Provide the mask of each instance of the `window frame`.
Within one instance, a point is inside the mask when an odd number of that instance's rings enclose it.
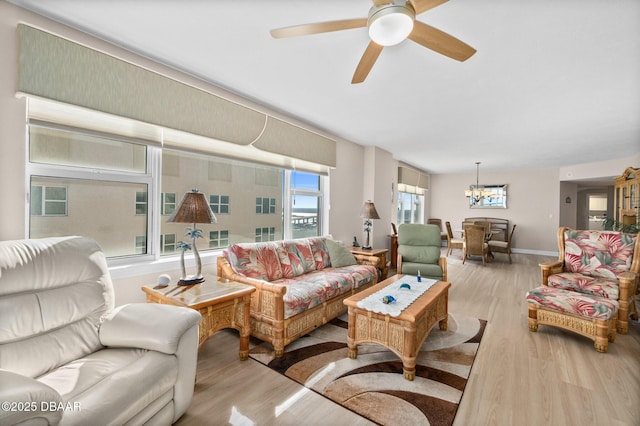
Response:
[[[161,222],[164,218],[162,214],[162,153],[164,148],[155,141],[117,134],[92,130],[65,124],[59,124],[33,119],[25,123],[26,144],[25,173],[26,202],[25,207],[25,238],[29,238],[31,230],[31,181],[33,177],[58,178],[133,184],[144,184],[147,189],[147,203],[138,202],[137,197],[133,200],[133,215],[142,215],[137,212],[136,206],[146,204],[146,253],[137,253],[141,245],[135,244],[134,250],[131,254],[120,256],[112,256],[107,258],[108,265],[124,271],[127,266],[144,264],[155,265],[152,269],[159,267],[159,261],[166,266],[166,262],[177,262],[180,256],[178,252],[163,255],[161,247]],[[30,162],[30,126],[44,127],[100,137],[122,142],[144,145],[146,152],[145,172],[135,171],[111,170],[100,168],[37,162]],[[308,172],[319,177],[319,191],[290,188],[290,175],[295,171],[273,165],[283,174],[282,205],[278,210],[278,197],[266,197],[269,211],[263,214],[282,216],[282,239],[291,239],[291,204],[294,194],[319,196],[318,229],[319,236],[326,232],[325,226],[328,222],[328,176]],[[206,258],[218,256],[224,246],[203,251],[201,257]],[[274,232],[276,228],[267,225],[268,233],[264,235],[270,242],[275,239]],[[260,163],[244,159],[240,161],[259,167]],[[209,154],[202,154],[219,161],[225,158]],[[189,150],[181,150],[171,147],[171,151],[189,153]],[[232,209],[229,195],[228,209]],[[67,213],[69,207],[67,190]],[[229,237],[232,233],[225,227]],[[176,193],[176,208],[179,201]]]
[[[89,130],[61,124],[38,122],[26,122],[26,155],[25,178],[26,197],[25,210],[25,238],[30,238],[31,202],[31,183],[32,177],[71,179],[123,183],[144,184],[148,187],[147,196],[147,253],[108,258],[109,265],[118,265],[152,261],[156,259],[156,253],[159,253],[160,243],[159,239],[152,238],[153,235],[158,235],[159,221],[156,221],[154,212],[159,211],[159,179],[158,173],[161,166],[161,148],[148,143],[144,140],[113,134]],[[31,162],[29,157],[30,149],[30,134],[29,130],[31,126],[52,128],[53,129],[84,134],[125,142],[144,145],[146,149],[146,169],[144,173],[127,171],[109,170],[98,168]],[[154,203],[158,205],[149,209]]]

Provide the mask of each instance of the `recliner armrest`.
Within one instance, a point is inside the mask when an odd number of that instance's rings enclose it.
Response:
[[[104,318],[99,330],[99,337],[102,345],[109,347],[126,347],[153,350],[169,354],[174,354],[183,335],[192,327],[199,324],[201,316],[197,311],[184,307],[146,303],[134,303],[121,306],[117,308]]]
[[[64,404],[61,395],[49,386],[32,378],[10,371],[0,369],[0,400],[2,404],[0,411],[0,424],[4,425],[25,424],[58,424],[62,418],[63,411],[57,409]]]

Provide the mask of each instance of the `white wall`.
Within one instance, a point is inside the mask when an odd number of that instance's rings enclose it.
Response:
[[[573,182],[560,182],[560,195],[558,199],[560,215],[559,226],[565,226],[576,229],[578,228],[577,223],[578,197],[577,183]]]
[[[349,246],[352,242],[355,235],[360,242],[362,238],[362,220],[359,215],[363,200],[364,147],[348,142],[337,142],[337,161],[336,168],[330,171],[330,194],[329,231],[335,239],[341,240]]]
[[[15,97],[17,82],[17,67],[13,64],[17,63],[17,37],[16,26],[19,18],[22,14],[18,13],[18,9],[4,2],[0,2],[0,53],[3,59],[3,63],[0,67],[0,147],[2,152],[0,157],[0,210],[0,240],[25,238],[25,189],[24,185],[25,167],[25,139],[26,101]]]
[[[463,192],[476,180],[476,173],[431,175],[430,202],[430,212],[429,217],[440,218],[443,222],[450,221],[453,229],[461,229],[462,220],[467,217],[492,217],[508,219],[511,225],[516,223],[517,227],[512,244],[514,248],[530,252],[539,252],[551,254],[557,251],[556,236],[559,220],[559,183],[557,177],[557,169],[535,169],[519,171],[491,172],[480,171],[480,184],[507,184],[507,209],[471,209]]]
[[[558,177],[560,181],[571,181],[588,179],[613,178],[620,176],[627,167],[640,167],[640,141],[638,141],[638,152],[634,153],[625,153],[625,155],[617,159],[590,163],[578,164],[559,168],[559,172]]]

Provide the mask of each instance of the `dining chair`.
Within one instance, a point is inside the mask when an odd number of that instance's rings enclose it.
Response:
[[[464,243],[462,239],[458,239],[454,238],[450,222],[446,220],[445,224],[447,232],[447,256],[449,256],[453,249],[458,249],[462,250]]]
[[[491,238],[492,232],[492,222],[488,221],[475,221],[474,224],[482,226],[484,229],[485,236],[485,240],[487,241]]]
[[[512,228],[507,241],[491,240],[488,241],[489,249],[491,254],[498,252],[499,253],[505,253],[508,255],[509,263],[512,263],[511,252],[511,248],[512,240],[516,226],[515,223]]]
[[[489,246],[485,239],[485,227],[481,225],[465,225],[464,232],[463,257],[463,265],[467,257],[472,256],[481,256],[482,258],[483,266],[485,266],[488,260],[489,250]]]
[[[440,230],[440,234],[442,242],[443,241],[447,241],[447,236],[446,232],[443,231],[442,224],[442,220],[437,218],[431,218],[427,220],[428,225],[429,224],[437,225]]]

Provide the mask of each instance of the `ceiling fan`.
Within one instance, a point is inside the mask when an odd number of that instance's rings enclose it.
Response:
[[[365,51],[357,67],[352,80],[353,85],[364,81],[375,63],[383,48],[397,44],[408,38],[424,47],[461,62],[466,60],[477,51],[465,43],[452,36],[426,24],[415,20],[415,16],[427,11],[448,1],[449,0],[373,0],[373,5],[369,11],[368,18],[359,18],[298,25],[271,30],[271,35],[275,38],[283,38],[367,27],[371,41]]]

